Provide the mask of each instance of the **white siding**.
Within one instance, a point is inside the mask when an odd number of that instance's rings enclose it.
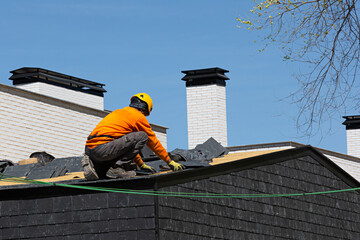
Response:
[[[358,181],[360,181],[360,162],[350,161],[346,159],[330,155],[326,154],[323,154],[330,159],[336,164],[353,177]]]
[[[166,133],[162,133],[154,131],[156,135],[156,136],[161,143],[166,150],[167,148],[167,137]]]
[[[45,151],[57,158],[82,155],[84,151],[84,145],[88,135],[102,118],[108,114],[106,112],[74,104],[16,88],[3,85],[0,85],[0,159],[7,159],[16,162],[28,158],[31,153],[38,151]],[[161,132],[155,132],[162,144],[166,147],[166,130]]]
[[[215,139],[225,147],[227,146],[227,133],[226,110],[226,91],[225,86],[214,85],[192,86],[186,88],[187,100],[187,112],[188,134],[188,143],[189,149],[193,148],[198,144],[205,142],[208,138],[212,137]]]
[[[96,109],[104,110],[104,102],[103,97],[94,95],[65,88],[45,83],[39,82],[34,82],[36,83],[22,84],[16,85],[15,87],[19,88],[44,95],[70,102]]]
[[[346,129],[347,139],[347,154],[352,156],[359,157],[360,157],[360,129],[348,129],[347,131]]]

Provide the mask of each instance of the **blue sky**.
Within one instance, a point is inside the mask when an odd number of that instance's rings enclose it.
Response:
[[[104,1],[88,0],[0,0],[0,84],[12,85],[9,71],[23,67],[39,67],[106,84],[105,109],[113,110],[127,106],[132,95],[139,92],[148,92],[154,100],[154,110],[148,119],[152,123],[168,127],[168,151],[177,148],[187,148],[186,91],[181,71],[201,68],[218,67],[228,69],[227,94],[228,145],[231,146],[286,141],[293,141],[339,152],[346,153],[346,134],[341,115],[331,121],[332,131],[328,133],[329,121],[323,124],[323,133],[310,138],[301,136],[297,131],[295,122],[297,107],[281,100],[297,88],[297,84],[293,77],[293,72],[301,68],[301,65],[284,62],[279,46],[273,45],[261,54],[257,52],[263,46],[253,41],[260,39],[262,33],[246,31],[238,28],[236,18],[247,14],[253,3],[251,0],[196,0],[169,1],[163,0],[146,1],[142,0],[131,1],[109,0]]]

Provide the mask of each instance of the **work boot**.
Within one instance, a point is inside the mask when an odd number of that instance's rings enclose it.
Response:
[[[112,167],[107,171],[106,176],[109,178],[115,179],[116,178],[130,178],[135,176],[136,175],[135,171],[127,171],[120,167]]]
[[[82,165],[84,169],[84,175],[87,180],[97,180],[99,179],[98,175],[95,170],[94,167],[94,166],[89,156],[85,154],[81,161]]]

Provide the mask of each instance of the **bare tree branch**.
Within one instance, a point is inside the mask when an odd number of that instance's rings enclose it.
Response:
[[[360,51],[360,23],[357,11],[360,0],[311,0],[305,1],[275,0],[255,1],[255,5],[251,12],[249,20],[237,19],[250,30],[267,31],[268,35],[264,39],[265,47],[274,42],[279,43],[284,50],[284,59],[299,63],[306,67],[311,66],[310,72],[302,70],[296,77],[299,84],[299,89],[288,96],[292,103],[296,104],[299,110],[297,120],[298,129],[308,135],[316,134],[322,121],[332,118],[336,114],[349,109],[359,111],[360,104],[358,74]]]

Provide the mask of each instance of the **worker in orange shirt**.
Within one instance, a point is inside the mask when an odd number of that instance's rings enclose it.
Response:
[[[170,158],[168,153],[157,138],[145,116],[149,116],[153,106],[152,100],[148,94],[144,93],[140,93],[131,97],[129,107],[127,107],[113,111],[104,118],[100,122],[91,133],[86,141],[85,152],[82,162],[85,178],[89,180],[96,180],[100,178],[129,178],[136,175],[134,171],[127,168],[131,162],[135,162],[140,169],[152,172],[156,170],[144,163],[139,154],[142,148],[146,145],[161,159],[166,162],[173,171],[184,170],[184,166],[174,161]]]

